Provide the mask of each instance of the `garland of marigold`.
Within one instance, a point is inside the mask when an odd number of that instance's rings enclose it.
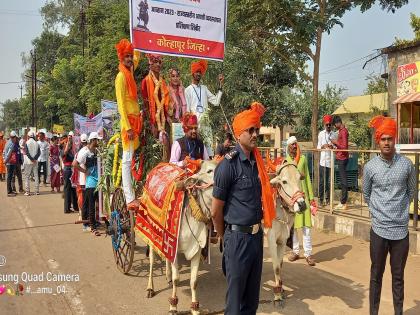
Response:
[[[118,176],[117,171],[119,171],[118,165],[119,159],[118,152],[119,154],[119,144],[117,141],[114,145],[114,154],[113,163],[112,176],[114,187],[119,187],[116,185],[118,180],[117,174]],[[122,165],[122,163],[120,163],[120,168]]]
[[[153,96],[156,106],[157,110],[156,117],[157,115],[156,120],[159,132],[160,131],[164,131],[165,118],[164,109],[165,111],[164,106],[163,102],[164,102],[162,83],[162,76],[160,76],[159,80],[155,77],[152,71],[150,71],[150,74],[153,81],[155,85]],[[162,103],[159,99],[159,92],[161,93],[162,97]]]
[[[118,142],[120,137],[120,133],[116,133],[116,134],[112,136],[108,142],[107,147],[109,147],[112,143],[117,142]]]
[[[120,163],[118,170],[116,184],[115,182],[115,187],[120,187],[122,176],[122,163]]]

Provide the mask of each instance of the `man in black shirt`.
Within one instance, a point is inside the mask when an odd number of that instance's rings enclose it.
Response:
[[[224,142],[219,144],[216,149],[216,156],[224,156],[231,151],[231,147],[233,142],[233,138],[231,133],[226,133],[225,135]]]
[[[264,112],[264,107],[258,103],[253,103],[250,109],[242,112],[236,116],[233,122],[234,133],[238,143],[235,148],[225,156],[216,169],[214,178],[213,201],[211,210],[214,224],[219,236],[224,237],[224,246],[222,266],[227,280],[227,286],[225,314],[232,315],[256,314],[258,308],[263,256],[263,233],[260,221],[264,218],[264,223],[270,228],[274,210],[274,204],[271,192],[271,188],[261,155],[257,148],[257,140],[261,123],[260,119]]]

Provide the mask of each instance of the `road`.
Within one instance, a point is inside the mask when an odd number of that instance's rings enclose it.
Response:
[[[146,298],[148,267],[144,244],[138,240],[132,271],[127,275],[121,274],[115,266],[109,237],[96,237],[89,233],[82,233],[82,226],[74,224],[77,214],[63,214],[63,200],[60,194],[51,194],[48,188],[43,188],[40,196],[26,197],[22,195],[12,198],[6,197],[5,182],[0,182],[0,254],[6,258],[5,264],[0,267],[0,294],[3,285],[10,289],[16,290],[13,277],[18,276],[17,282],[23,285],[23,295],[11,295],[6,292],[0,295],[0,314],[167,314],[170,292],[164,276],[164,263],[159,259],[154,271],[156,296],[150,300]],[[314,256],[318,263],[316,267],[308,267],[303,259],[293,263],[285,261],[283,274],[287,298],[285,307],[281,309],[272,304],[273,273],[269,257],[265,255],[260,302],[259,314],[368,314],[369,244],[340,235],[314,231]],[[221,269],[221,257],[216,246],[211,251],[212,265],[201,265],[199,276],[198,294],[203,315],[223,313],[226,285]],[[420,314],[420,300],[418,293],[420,286],[420,257],[409,255],[406,271],[406,284],[405,315]],[[189,280],[189,266],[181,259],[181,281],[178,293],[180,314],[188,313],[190,301]],[[381,314],[393,314],[390,273],[387,266],[382,295]],[[50,275],[67,274],[67,281],[54,281]]]

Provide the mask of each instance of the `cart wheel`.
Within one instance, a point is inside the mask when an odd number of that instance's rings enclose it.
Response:
[[[130,271],[133,261],[134,256],[135,240],[134,226],[135,220],[132,211],[127,211],[123,189],[117,188],[114,193],[111,206],[112,211],[108,233],[111,237],[112,241],[112,247],[116,264],[118,268],[122,273],[126,274]]]

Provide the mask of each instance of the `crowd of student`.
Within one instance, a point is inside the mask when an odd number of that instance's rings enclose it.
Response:
[[[98,224],[96,220],[96,203],[98,198],[96,188],[98,183],[97,154],[98,141],[102,139],[97,132],[92,132],[88,135],[82,134],[79,139],[81,145],[76,145],[73,131],[61,136],[49,134],[44,128],[36,133],[29,130],[26,135],[20,138],[14,130],[9,133],[8,139],[4,139],[4,133],[0,131],[0,181],[7,181],[7,197],[14,197],[21,193],[25,196],[39,195],[41,180],[46,188],[50,183],[51,193],[60,192],[63,185],[64,213],[79,213],[84,223],[83,228],[84,232],[90,230],[96,235],[100,235],[97,229]],[[18,191],[16,187],[16,180],[18,184]],[[33,181],[35,186],[31,187]]]

